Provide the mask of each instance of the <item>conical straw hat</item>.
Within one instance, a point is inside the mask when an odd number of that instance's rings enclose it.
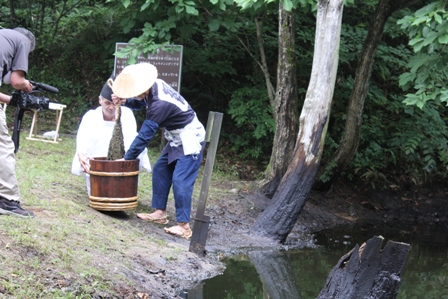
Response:
[[[157,78],[157,71],[156,67],[151,64],[147,63],[140,63],[137,64],[126,66],[113,82],[110,78],[108,81],[108,85],[112,88],[113,92],[117,97],[122,98],[129,98],[136,97],[140,95],[145,92],[152,87],[154,83]]]

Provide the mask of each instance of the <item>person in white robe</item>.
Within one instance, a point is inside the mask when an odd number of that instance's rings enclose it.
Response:
[[[112,91],[106,82],[99,97],[99,102],[100,106],[95,109],[87,111],[82,119],[77,133],[76,142],[76,152],[73,159],[71,172],[76,175],[81,175],[85,178],[87,191],[88,195],[90,195],[89,159],[97,157],[107,157],[110,141],[112,137],[115,122],[116,110],[111,98]],[[124,143],[125,151],[129,148],[137,134],[137,126],[134,114],[131,109],[121,106],[121,119]],[[147,148],[137,157],[140,161],[140,170],[146,169],[148,173],[152,171],[148,155]]]

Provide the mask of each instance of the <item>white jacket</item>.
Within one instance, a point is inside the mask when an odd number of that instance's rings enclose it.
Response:
[[[89,110],[83,117],[77,133],[76,144],[76,151],[73,159],[71,173],[79,175],[83,172],[78,157],[79,152],[85,155],[93,158],[98,157],[107,157],[110,141],[112,137],[115,121],[105,121],[103,118],[102,107],[100,106],[94,110]],[[125,151],[129,148],[137,134],[137,127],[135,118],[133,113],[129,108],[121,106],[121,119]],[[145,168],[149,173],[151,170],[151,166],[146,148],[138,157],[140,160],[140,169]]]

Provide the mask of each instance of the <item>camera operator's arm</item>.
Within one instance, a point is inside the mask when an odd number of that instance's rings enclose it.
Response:
[[[11,72],[10,82],[13,87],[14,88],[23,92],[30,92],[33,90],[33,86],[30,82],[30,81],[25,78],[25,72],[20,70],[15,70]]]
[[[15,89],[20,90],[24,92],[30,92],[33,90],[33,86],[30,82],[30,81],[25,78],[25,72],[24,72],[20,70],[16,70],[11,72],[10,81],[10,83]],[[5,103],[9,105],[17,105],[17,103],[10,103],[11,99],[11,96],[3,93],[0,93],[0,101],[1,103]]]
[[[9,95],[5,95],[7,94],[0,93],[0,103],[4,103],[9,104],[11,99],[11,96]]]

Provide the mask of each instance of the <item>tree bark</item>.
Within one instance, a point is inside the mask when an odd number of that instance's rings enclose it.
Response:
[[[15,11],[14,2],[15,1],[11,0],[8,2],[10,3],[9,8],[10,6],[10,28],[15,28],[16,26],[16,16]]]
[[[308,196],[317,173],[325,138],[333,95],[338,63],[338,59],[341,23],[343,7],[343,0],[319,0],[318,4],[316,33],[314,55],[311,77],[300,119],[300,128],[292,160],[289,165],[271,202],[257,219],[250,232],[253,234],[269,238],[280,243],[284,242],[295,224]],[[277,144],[279,148],[285,145]]]
[[[363,45],[355,74],[355,79],[346,114],[347,114],[345,126],[341,140],[338,148],[325,165],[332,165],[327,169],[323,164],[318,176],[319,178],[323,173],[331,174],[331,179],[325,183],[317,181],[315,185],[315,189],[327,189],[345,168],[349,165],[357,151],[360,141],[362,117],[365,100],[367,93],[376,51],[381,39],[385,24],[391,14],[405,5],[409,5],[412,1],[399,0],[395,1],[389,0],[379,0],[376,10],[368,28],[368,32]]]
[[[358,245],[348,253],[342,257],[329,274],[325,287],[321,291],[317,299],[360,299],[364,298],[375,299],[395,299],[398,293],[401,281],[400,276],[404,268],[405,263],[410,250],[410,244],[389,241],[384,249],[380,250],[383,241],[383,237],[374,237],[359,247]]]
[[[278,186],[282,177],[285,173],[294,153],[295,139],[297,132],[298,105],[296,80],[295,37],[295,10],[289,12],[284,9],[281,1],[279,1],[279,46],[277,76],[277,85],[274,109],[274,114],[276,126],[269,166],[265,173],[264,178],[260,183],[259,189],[269,197],[272,197]]]

